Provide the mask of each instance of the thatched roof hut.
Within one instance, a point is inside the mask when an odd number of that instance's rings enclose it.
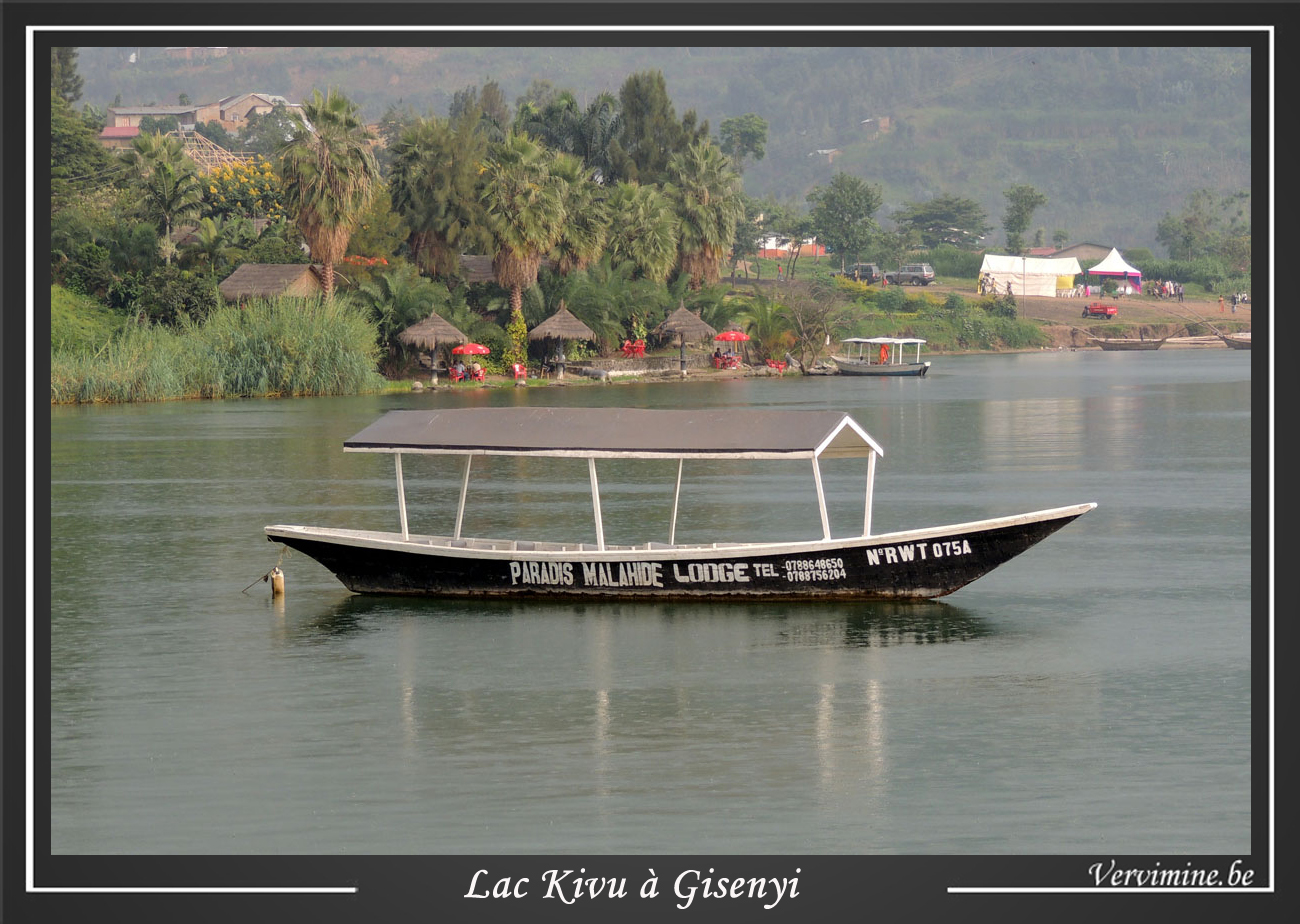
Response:
[[[265,264],[243,263],[218,285],[221,296],[230,301],[241,301],[251,298],[272,298],[278,296],[308,297],[324,294],[323,267],[305,264]]]
[[[717,331],[701,319],[699,315],[688,310],[682,301],[679,307],[653,330],[657,335],[674,334],[681,335],[683,342],[704,340],[714,337]]]
[[[539,324],[529,332],[529,340],[540,340],[548,338],[554,338],[562,340],[594,340],[597,336],[591,328],[570,312],[562,301],[560,308],[551,316]]]
[[[408,327],[399,334],[399,341],[429,351],[434,350],[437,344],[451,344],[468,342],[468,336],[434,312],[427,318]]]

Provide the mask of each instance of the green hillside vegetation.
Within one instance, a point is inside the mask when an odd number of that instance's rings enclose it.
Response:
[[[1191,192],[1202,187],[1224,194],[1251,186],[1251,56],[1249,48],[1102,47],[1046,48],[634,47],[608,48],[233,48],[227,56],[203,61],[174,61],[159,48],[140,48],[140,64],[126,63],[134,48],[83,48],[78,66],[85,80],[84,101],[103,110],[117,98],[126,104],[173,104],[182,92],[197,101],[257,90],[302,100],[316,87],[341,86],[374,123],[393,105],[445,116],[457,91],[495,81],[512,104],[536,81],[572,90],[583,105],[604,90],[615,93],[631,72],[661,69],[679,114],[693,109],[717,133],[722,120],[752,112],[768,121],[766,156],[745,166],[746,194],[796,204],[840,169],[883,187],[882,219],[908,203],[947,193],[974,198],[998,222],[1007,185],[1026,182],[1044,191],[1050,201],[1035,216],[1034,232],[1068,231],[1069,239],[1157,249],[1156,224],[1164,213],[1177,211]],[[862,120],[889,118],[889,132],[876,132]],[[833,161],[813,151],[838,149]]]
[[[51,350],[71,355],[96,353],[122,328],[127,318],[91,298],[73,293],[60,285],[51,285]]]

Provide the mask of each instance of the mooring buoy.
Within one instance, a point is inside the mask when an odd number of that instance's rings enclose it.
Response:
[[[277,565],[270,573],[270,580],[273,597],[279,597],[284,595],[285,589],[284,575],[281,569]]]

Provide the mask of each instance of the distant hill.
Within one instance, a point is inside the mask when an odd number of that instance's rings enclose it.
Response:
[[[1027,237],[1041,227],[1047,243],[1059,228],[1073,241],[1088,240],[1163,252],[1154,238],[1157,221],[1167,212],[1178,212],[1193,189],[1237,192],[1251,186],[1251,53],[1249,48],[630,47],[252,48],[231,46],[221,53],[145,47],[81,47],[77,67],[86,82],[81,102],[105,108],[119,97],[123,105],[174,104],[182,92],[197,102],[255,90],[302,100],[313,88],[340,87],[374,122],[393,104],[444,116],[454,92],[495,79],[512,103],[535,79],[573,90],[581,102],[604,90],[615,94],[630,73],[661,69],[679,117],[691,108],[717,132],[722,120],[753,111],[770,125],[765,159],[744,164],[746,192],[804,206],[806,193],[841,170],[883,187],[882,221],[903,204],[947,193],[975,199],[988,211],[991,247],[1001,243],[1005,188],[1030,183],[1048,197]]]

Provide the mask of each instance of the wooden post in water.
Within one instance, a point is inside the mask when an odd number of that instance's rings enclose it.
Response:
[[[270,573],[270,580],[273,598],[282,597],[285,591],[284,575],[281,569],[277,565]]]

